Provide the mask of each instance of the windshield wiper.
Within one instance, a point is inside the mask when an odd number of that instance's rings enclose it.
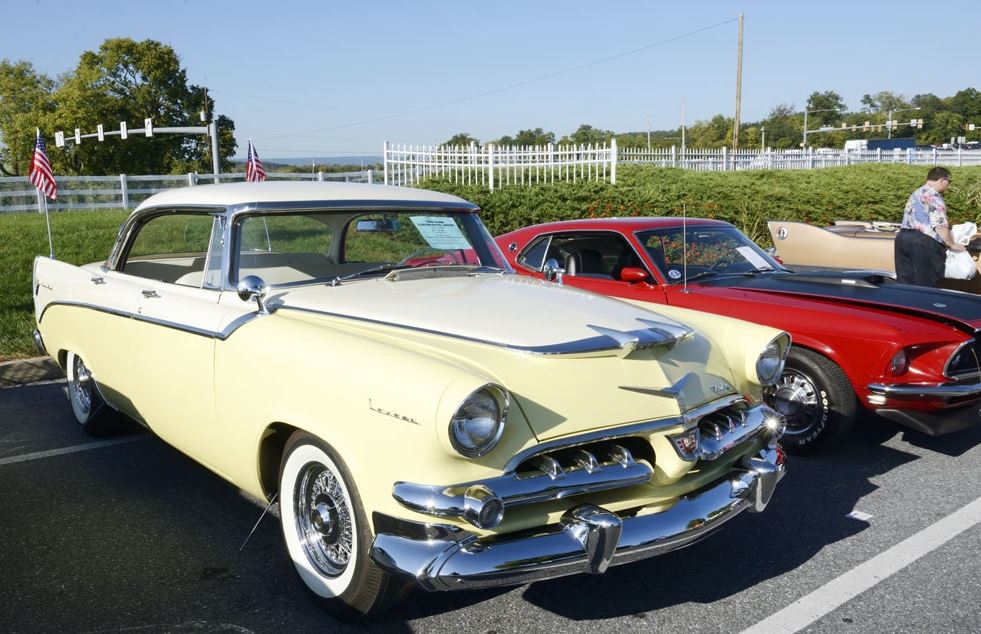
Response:
[[[363,275],[393,270],[399,268],[406,268],[405,264],[395,263],[383,263],[348,275],[335,277],[330,283],[331,286],[338,286],[344,281],[351,280]]]

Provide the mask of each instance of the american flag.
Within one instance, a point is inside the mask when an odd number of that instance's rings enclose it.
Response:
[[[257,182],[266,180],[266,175],[261,162],[250,138],[249,141],[246,169],[246,182]]]
[[[43,192],[50,199],[57,199],[57,185],[54,178],[49,160],[46,154],[46,148],[43,139],[38,129],[36,137],[36,144],[29,172],[29,179],[39,191]]]

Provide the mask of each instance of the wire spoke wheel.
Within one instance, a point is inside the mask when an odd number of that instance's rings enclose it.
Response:
[[[79,419],[87,418],[92,415],[93,399],[93,387],[92,376],[81,357],[73,354],[71,367],[69,368],[70,376],[68,383],[69,396],[75,409]],[[80,423],[85,422],[81,419]]]
[[[306,557],[317,570],[327,577],[335,578],[343,572],[351,560],[354,540],[351,510],[347,503],[339,479],[322,464],[309,463],[300,472],[294,496],[295,528]]]

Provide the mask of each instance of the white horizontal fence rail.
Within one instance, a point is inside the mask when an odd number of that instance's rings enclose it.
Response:
[[[58,187],[58,200],[47,203],[50,210],[114,209],[131,209],[153,194],[180,187],[219,182],[239,182],[245,180],[245,172],[240,173],[166,175],[70,176],[55,176]],[[2,177],[0,181],[0,213],[36,211],[40,209],[39,194],[26,177]],[[318,181],[335,181],[369,183],[379,181],[381,175],[372,170],[349,172],[328,172],[306,173],[267,172],[267,180]]]
[[[481,185],[493,190],[496,186],[538,184],[560,181],[601,180],[616,184],[617,145],[614,139],[609,146],[596,144],[580,145],[499,146],[492,144],[481,146],[432,146],[384,144],[384,182],[389,185],[406,186],[427,178],[437,177],[446,178],[455,183]]]

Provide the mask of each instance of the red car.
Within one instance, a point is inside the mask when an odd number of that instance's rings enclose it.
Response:
[[[739,318],[789,331],[794,341],[781,381],[769,395],[770,405],[787,415],[788,427],[782,442],[791,449],[803,453],[845,437],[861,407],[932,436],[967,428],[981,420],[981,346],[977,337],[981,323],[981,296],[900,284],[875,272],[794,272],[785,268],[732,225],[715,220],[668,218],[628,218],[567,221],[527,227],[496,238],[516,272],[627,300],[670,305]]]

